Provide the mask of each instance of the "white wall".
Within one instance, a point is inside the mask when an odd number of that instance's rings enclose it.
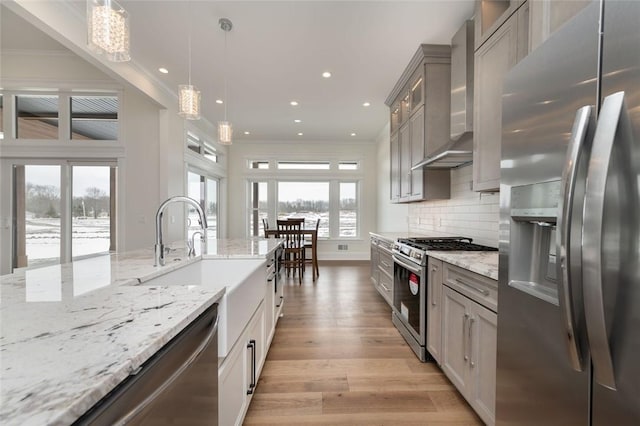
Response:
[[[265,159],[292,160],[360,160],[362,181],[360,192],[361,219],[359,239],[329,240],[319,241],[319,260],[342,259],[369,259],[369,232],[376,229],[376,202],[379,190],[377,176],[377,161],[376,157],[377,147],[374,141],[364,142],[344,141],[330,142],[324,141],[303,143],[296,141],[277,142],[267,141],[246,142],[235,142],[229,149],[228,177],[229,181],[228,214],[229,236],[233,238],[245,238],[248,218],[247,209],[247,182],[250,175],[246,160],[261,160]],[[267,174],[273,178],[277,178],[283,174],[272,170]],[[338,244],[347,244],[349,248],[345,251],[337,251]]]
[[[476,243],[498,248],[499,193],[480,193],[472,191],[471,187],[472,179],[472,164],[458,169],[451,169],[451,196],[449,200],[428,201],[409,204],[409,226],[410,232],[427,233],[435,231],[451,235],[471,237]]]
[[[377,221],[375,231],[382,232],[408,232],[408,204],[395,204],[390,202],[390,129],[388,123],[382,130],[376,140],[377,146]]]

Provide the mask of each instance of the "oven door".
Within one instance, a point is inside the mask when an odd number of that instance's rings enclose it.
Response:
[[[416,341],[423,347],[426,342],[426,277],[425,268],[403,259],[394,253],[394,292],[393,296],[394,302],[393,307],[396,314],[405,325]]]

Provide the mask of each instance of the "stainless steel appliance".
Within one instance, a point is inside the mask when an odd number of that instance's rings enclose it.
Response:
[[[426,349],[427,325],[427,316],[426,312],[427,300],[427,275],[426,271],[427,261],[426,250],[450,251],[454,250],[471,251],[492,251],[497,249],[489,247],[473,244],[471,238],[455,237],[447,238],[419,238],[399,239],[394,245],[392,250],[394,262],[393,302],[392,322],[421,361],[425,362],[434,360]]]
[[[214,304],[203,313],[105,397],[73,425],[176,425],[180,424],[197,425],[218,425],[218,358],[217,353],[218,304]]]
[[[509,72],[504,84],[501,178],[500,249],[496,424],[502,425],[640,425],[640,209],[640,1],[594,1]]]

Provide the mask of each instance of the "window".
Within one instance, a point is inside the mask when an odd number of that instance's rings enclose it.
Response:
[[[249,168],[256,169],[265,169],[263,170],[269,169],[269,162],[267,161],[249,161]]]
[[[358,170],[359,166],[358,162],[354,161],[342,161],[338,163],[338,169],[341,170]]]
[[[329,211],[329,182],[286,182],[280,181],[278,184],[278,208],[277,215],[278,219],[283,219],[293,217],[304,218],[306,226],[316,223],[317,219],[320,219],[320,224],[318,232],[318,237],[329,237],[329,222],[330,218]]]
[[[208,160],[217,164],[218,160],[218,155],[216,150],[213,146],[202,139],[195,134],[190,131],[187,132],[186,145],[188,150],[199,155]]]
[[[14,167],[14,179],[16,191],[14,197],[16,216],[14,262],[16,267],[32,266],[45,263],[56,263],[60,261],[61,251],[61,165],[27,165]]]
[[[59,119],[59,101],[57,95],[20,95],[16,97],[16,137],[20,139],[59,139],[58,131]]]
[[[269,207],[268,198],[268,182],[250,182],[249,185],[250,204],[249,213],[249,236],[264,236],[264,231],[263,220],[268,220],[268,211]],[[276,227],[273,223],[272,227]]]
[[[72,223],[72,255],[76,257],[108,252],[112,246],[111,231],[112,221],[111,206],[112,171],[116,170],[108,166],[74,166],[72,170],[72,207],[71,211]]]
[[[115,249],[115,187],[116,167],[108,165],[82,165],[66,163],[62,164],[17,164],[13,166],[14,199],[13,257],[13,267],[30,267],[45,264],[68,262],[74,258],[108,252]]]
[[[248,204],[247,236],[263,236],[263,219],[269,221],[268,225],[273,228],[277,219],[290,218],[304,218],[306,228],[314,227],[319,219],[318,237],[324,239],[353,239],[359,237],[360,217],[360,182],[362,178],[362,161],[349,159],[343,160],[299,160],[295,158],[291,160],[251,160],[247,161],[248,189],[247,198]],[[268,171],[269,164],[275,164],[277,171]]]
[[[187,196],[196,200],[202,207],[205,213],[207,220],[207,236],[216,238],[218,234],[218,189],[219,183],[218,179],[213,178],[202,175],[195,172],[189,171],[187,175]],[[187,224],[187,234],[189,239],[197,231],[201,230],[198,213],[194,207],[188,205]]]
[[[118,140],[118,96],[73,96],[71,99],[71,133],[70,138],[76,140],[80,139],[91,140]]]
[[[353,237],[357,236],[357,212],[358,208],[357,201],[357,182],[340,182],[340,200],[339,223],[339,237]]]
[[[311,161],[278,161],[277,168],[281,170],[330,170],[330,162],[326,161],[321,162]]]

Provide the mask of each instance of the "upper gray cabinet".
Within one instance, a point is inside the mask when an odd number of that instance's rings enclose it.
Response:
[[[502,90],[503,80],[507,71],[534,49],[545,41],[548,37],[589,3],[596,0],[538,0],[534,1],[512,0],[476,0],[475,29],[474,124],[473,189],[477,191],[495,191],[499,190],[502,122]]]
[[[427,170],[419,169],[412,171],[412,167],[449,140],[450,120],[449,114],[450,98],[450,45],[421,45],[385,102],[390,108],[391,148],[391,202],[403,202],[450,198],[450,170]]]
[[[514,65],[528,53],[529,13],[529,2],[516,1],[478,0],[476,4],[476,49],[474,61],[474,108],[473,191],[498,191],[500,182],[500,169],[502,118],[502,89],[504,76]]]
[[[534,50],[561,26],[586,6],[594,0],[537,0],[530,3],[530,50]]]

